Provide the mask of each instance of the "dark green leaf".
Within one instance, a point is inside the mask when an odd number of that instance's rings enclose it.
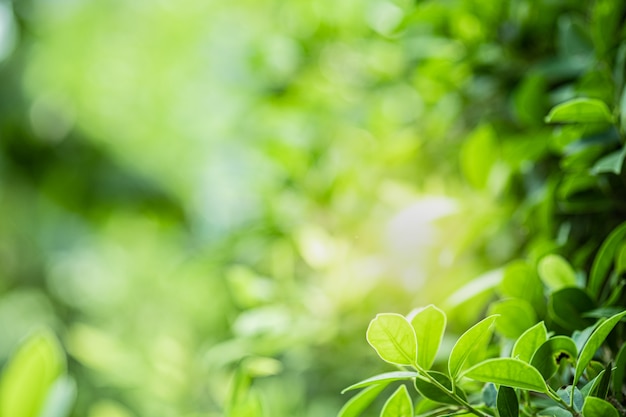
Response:
[[[576,98],[560,104],[553,108],[546,117],[545,121],[548,123],[613,123],[613,118],[609,109],[603,101],[597,99],[583,98]]]
[[[424,397],[439,403],[457,405],[460,403],[454,398],[447,394],[434,384],[425,378],[418,378],[415,379],[415,386],[418,392]],[[428,374],[433,377],[436,381],[447,389],[452,391],[452,384],[448,376],[442,373],[433,371],[429,371]],[[456,394],[463,399],[466,399],[465,393],[457,387],[456,390]]]
[[[352,397],[342,408],[336,417],[357,417],[371,404],[386,386],[385,384],[376,385],[370,386]]]
[[[542,344],[534,354],[530,363],[537,369],[546,380],[553,376],[556,372],[560,363],[564,360],[574,362],[577,356],[577,349],[573,340],[565,336],[554,336]]]
[[[623,397],[622,390],[623,385],[626,374],[626,343],[623,343],[618,353],[615,358],[615,369],[612,381],[612,386],[613,392],[616,398],[621,401]]]
[[[549,299],[548,310],[551,317],[555,322],[564,328],[571,331],[585,328],[592,324],[591,320],[584,318],[582,314],[595,308],[594,303],[584,290],[577,288],[572,287],[568,288],[564,288],[551,294]]]
[[[504,385],[501,385],[498,391],[497,398],[497,409],[500,417],[519,417],[519,404],[518,400],[517,395],[514,389]]]
[[[587,287],[590,295],[595,299],[599,299],[602,291],[608,278],[608,274],[613,263],[617,250],[620,248],[626,234],[626,221],[614,229],[605,240],[598,251],[593,263]]]
[[[342,394],[346,392],[351,390],[363,388],[372,385],[377,385],[382,384],[389,383],[394,381],[403,380],[414,378],[417,376],[417,372],[409,372],[397,371],[395,372],[390,372],[377,375],[361,381],[350,386],[346,388],[342,391]]]
[[[620,320],[626,315],[626,311],[625,311],[601,322],[596,328],[580,353],[576,367],[574,381],[578,381],[584,370],[591,360],[597,350],[602,344],[611,331]]]

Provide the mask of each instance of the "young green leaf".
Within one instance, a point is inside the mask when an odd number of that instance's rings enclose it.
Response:
[[[344,405],[338,413],[337,417],[357,417],[371,404],[386,386],[387,384],[371,385],[354,396],[347,402]]]
[[[586,398],[582,409],[583,417],[619,417],[618,411],[608,402],[599,398],[589,396]]]
[[[543,321],[542,321],[528,329],[521,335],[515,343],[512,349],[511,357],[516,358],[525,362],[530,363],[531,360],[536,350],[548,339],[547,330]]]
[[[577,349],[575,343],[571,338],[564,336],[554,336],[542,344],[535,353],[532,358],[530,363],[537,369],[546,380],[553,376],[556,372],[562,360],[574,361],[577,356]]]
[[[616,254],[626,236],[626,221],[614,229],[604,241],[597,253],[593,263],[587,286],[589,293],[594,299],[598,300],[608,278],[608,274]]]
[[[391,396],[384,405],[380,415],[380,417],[413,417],[413,404],[405,385],[401,385]]]
[[[519,417],[519,404],[517,396],[514,389],[507,386],[503,385],[498,389],[497,400],[497,409],[500,417]]]
[[[599,324],[591,335],[587,342],[580,353],[576,367],[574,381],[578,381],[582,374],[585,368],[589,364],[595,353],[618,322],[626,315],[626,311],[623,312],[615,315],[610,318],[605,320]]]
[[[430,305],[419,310],[409,317],[410,322],[416,334],[418,350],[417,357],[417,362],[423,369],[429,369],[433,363],[443,337],[446,325],[446,316],[444,312],[433,305]]]
[[[545,393],[547,389],[545,382],[541,374],[532,366],[520,360],[509,358],[497,358],[484,361],[472,367],[463,373],[463,376],[482,382],[492,382],[496,384],[505,385],[510,387]]]
[[[416,372],[409,372],[397,371],[395,372],[390,372],[377,375],[361,381],[350,386],[346,388],[341,392],[342,394],[346,392],[351,390],[363,388],[371,385],[386,384],[394,381],[403,380],[414,378],[418,375]]]
[[[544,257],[539,261],[538,268],[538,273],[541,279],[547,287],[554,291],[558,290],[565,287],[572,287],[576,286],[576,277],[574,269],[571,266],[561,255],[551,254]]]
[[[461,371],[468,357],[472,352],[476,348],[483,345],[484,342],[490,339],[493,329],[493,325],[497,317],[498,316],[489,316],[473,326],[460,336],[450,353],[448,367],[450,376],[454,379]]]
[[[597,99],[583,98],[576,98],[560,104],[554,107],[545,118],[546,123],[613,123],[613,117],[607,105],[602,101]]]
[[[511,339],[518,338],[522,333],[535,324],[537,320],[536,315],[531,305],[526,301],[522,299],[507,299],[495,302],[491,304],[489,311],[490,315],[499,315],[496,325],[496,330],[502,335]]]
[[[415,386],[418,392],[425,398],[439,403],[456,405],[460,404],[458,400],[442,391],[440,388],[427,379],[422,377],[415,378]],[[436,381],[447,389],[452,391],[452,383],[448,376],[442,373],[433,371],[429,371],[428,374],[433,377]],[[457,387],[455,392],[457,396],[466,401],[465,393],[461,389]]]
[[[376,351],[383,360],[398,365],[410,365],[414,364],[417,358],[417,345],[416,336],[413,328],[406,318],[398,314],[392,313],[379,314],[371,321],[366,334],[367,341]]]
[[[621,401],[623,397],[622,390],[623,383],[626,372],[626,344],[623,344],[620,349],[615,359],[615,369],[612,381],[612,386],[613,392],[616,398]]]
[[[49,390],[53,383],[63,372],[65,368],[65,359],[61,348],[55,336],[50,331],[43,331],[30,337],[16,352],[4,371],[0,384],[0,416],[23,417],[34,417],[40,414]]]

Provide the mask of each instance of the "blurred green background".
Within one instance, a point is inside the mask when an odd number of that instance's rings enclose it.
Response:
[[[406,312],[432,302],[447,310],[452,332],[463,330],[484,311],[495,276],[488,273],[460,292],[462,285],[524,253],[543,253],[553,245],[554,228],[536,160],[549,155],[551,131],[542,122],[550,106],[576,94],[567,84],[592,65],[578,23],[586,6],[580,1],[239,0],[0,0],[0,364],[5,363],[21,341],[38,328],[53,329],[67,356],[67,369],[77,387],[72,417],[333,416],[346,400],[340,389],[383,369],[363,338],[369,320],[379,311]]]

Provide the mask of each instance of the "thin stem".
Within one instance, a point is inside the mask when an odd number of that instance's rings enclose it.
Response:
[[[572,387],[572,391],[570,394],[572,404],[569,404],[562,399],[549,385],[547,393],[549,397],[560,404],[564,407],[575,417],[580,417],[581,415],[579,412],[574,409],[573,405],[573,401],[574,391]]]
[[[477,416],[482,417],[493,417],[488,414],[486,414],[478,410],[471,405],[465,400],[460,397],[453,391],[449,390],[428,373],[415,362],[412,365],[419,373],[422,376],[426,377],[430,382],[455,401],[457,402],[468,411]]]

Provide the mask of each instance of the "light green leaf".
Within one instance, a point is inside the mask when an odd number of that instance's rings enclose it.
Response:
[[[438,387],[427,379],[418,377],[415,380],[414,384],[416,389],[423,397],[438,403],[457,405],[460,404],[457,400],[444,392]],[[436,381],[447,389],[452,390],[452,384],[450,378],[446,375],[442,373],[433,371],[429,371],[428,374],[433,377]],[[465,393],[460,388],[456,387],[455,393],[464,400],[466,400]]]
[[[608,402],[599,398],[590,396],[586,398],[582,409],[583,417],[619,417],[618,411]]]
[[[388,384],[380,384],[368,387],[354,396],[342,407],[337,416],[338,417],[357,417],[371,404],[386,386]]]
[[[396,372],[390,372],[377,375],[361,381],[350,386],[346,388],[341,392],[342,394],[346,392],[351,390],[363,388],[371,385],[386,384],[394,381],[403,380],[414,378],[418,375],[416,372],[408,372],[398,371]]]
[[[577,354],[577,348],[574,342],[571,338],[564,336],[554,336],[542,344],[535,353],[530,361],[531,365],[537,369],[546,380],[553,376],[557,370],[561,360],[575,361]]]
[[[55,381],[50,389],[42,410],[38,417],[67,417],[70,413],[76,397],[76,384],[74,380],[67,376],[61,376]]]
[[[551,254],[544,257],[539,261],[538,268],[538,272],[541,279],[547,287],[555,291],[565,287],[572,287],[576,286],[576,277],[574,269],[571,266],[561,255]]]
[[[496,330],[505,337],[512,339],[518,338],[521,334],[537,322],[536,315],[532,307],[527,301],[520,299],[507,299],[492,303],[489,310],[490,314],[500,316],[496,323]]]
[[[621,149],[613,152],[605,156],[600,159],[591,167],[590,172],[591,174],[596,175],[604,173],[613,173],[619,175],[622,171],[623,164],[626,157],[626,146]]]
[[[492,382],[496,384],[505,385],[510,387],[545,393],[547,389],[545,382],[540,373],[533,367],[525,362],[516,359],[508,358],[496,358],[484,361],[472,367],[464,372],[463,376],[482,382]]]
[[[538,417],[572,417],[572,414],[568,411],[559,407],[555,406],[553,406],[540,411],[538,415],[540,416]]]
[[[460,336],[450,353],[448,367],[451,378],[455,379],[462,369],[468,357],[476,348],[481,346],[491,338],[494,322],[498,316],[489,316],[473,326]]]
[[[505,385],[501,385],[498,391],[497,400],[497,409],[500,417],[519,417],[519,404],[517,396],[514,389]]]
[[[55,380],[65,371],[65,360],[63,352],[55,336],[50,331],[42,331],[31,336],[16,352],[7,366],[0,382],[0,416],[7,417],[37,417],[41,412],[49,390]]]
[[[413,404],[405,385],[401,385],[386,402],[381,412],[380,417],[413,417]]]
[[[471,185],[478,189],[483,189],[488,183],[492,168],[498,157],[497,141],[494,129],[489,125],[483,125],[474,130],[464,142],[460,154],[460,162],[461,168],[465,177]]]
[[[392,313],[379,314],[371,321],[367,331],[366,337],[368,342],[376,351],[381,358],[386,361],[394,364],[403,365],[410,365],[414,364],[417,358],[417,345],[416,336],[413,328],[406,318],[398,314]]]
[[[582,375],[585,368],[589,363],[593,357],[595,353],[618,322],[626,315],[626,311],[615,315],[610,318],[605,320],[598,325],[587,341],[587,342],[580,353],[576,368],[574,381],[577,382]]]
[[[530,362],[533,355],[538,348],[548,339],[547,330],[543,321],[528,329],[520,336],[513,346],[511,356],[528,363]]]
[[[420,366],[425,369],[429,369],[433,363],[443,337],[446,325],[446,316],[444,312],[433,305],[429,305],[419,310],[409,317],[410,322],[416,333],[418,350],[417,357],[417,361]]]
[[[537,273],[536,268],[524,261],[518,260],[512,262],[506,266],[499,288],[502,298],[516,298],[528,301],[539,316],[543,315],[545,311],[544,291],[544,287]]]
[[[607,105],[602,101],[597,99],[583,98],[576,98],[560,104],[554,107],[545,118],[546,123],[613,123],[613,117]]]
[[[598,300],[605,285],[612,264],[615,256],[623,241],[626,236],[626,221],[615,228],[609,235],[602,244],[595,257],[592,266],[590,275],[587,286],[589,293],[594,299]]]

